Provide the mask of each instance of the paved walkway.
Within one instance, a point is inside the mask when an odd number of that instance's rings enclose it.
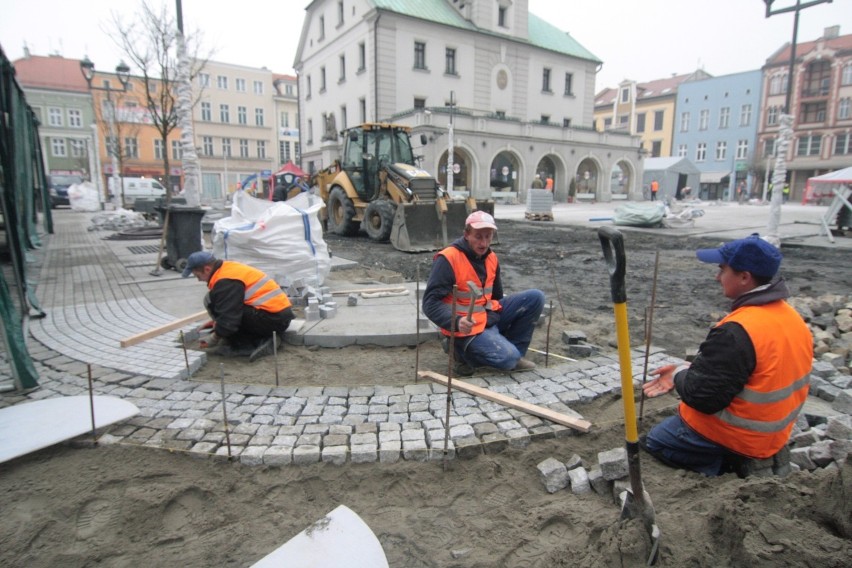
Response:
[[[101,443],[126,443],[223,456],[229,453],[247,464],[331,463],[443,459],[446,387],[426,382],[404,386],[341,387],[224,385],[230,451],[224,429],[221,385],[187,380],[186,362],[171,333],[126,349],[119,348],[119,340],[197,311],[204,288],[192,279],[182,279],[172,271],[153,278],[158,241],[104,241],[105,233],[88,231],[90,214],[58,210],[55,219],[56,232],[34,256],[39,257],[37,296],[47,317],[30,321],[28,346],[40,375],[40,388],[25,395],[5,392],[0,398],[0,407],[50,397],[88,394],[88,372],[92,373],[95,394],[118,396],[139,406],[141,415],[108,429]],[[570,406],[620,389],[620,371],[614,354],[522,373],[477,375],[469,382],[579,418]],[[528,444],[533,438],[569,435],[570,429],[463,393],[454,392],[450,418],[450,455],[468,455]],[[189,351],[191,371],[205,363],[205,353]],[[678,361],[662,352],[652,355],[652,365]],[[634,367],[641,369],[642,353],[635,353]]]

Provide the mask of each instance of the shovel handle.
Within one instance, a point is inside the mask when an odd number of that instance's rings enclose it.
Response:
[[[625,277],[626,271],[626,259],[623,236],[620,231],[611,227],[599,227],[598,234],[610,277],[610,282],[612,299],[615,304],[626,303],[627,298],[626,293]]]

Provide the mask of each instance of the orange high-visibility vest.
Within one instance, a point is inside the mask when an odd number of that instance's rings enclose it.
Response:
[[[231,279],[241,281],[245,287],[244,304],[272,313],[276,313],[291,306],[290,300],[278,284],[263,272],[255,268],[241,263],[230,261],[223,261],[221,267],[215,271],[208,282],[208,289],[212,290],[216,283],[221,279]]]
[[[455,247],[449,246],[437,254],[444,256],[453,268],[458,291],[456,302],[456,314],[463,317],[467,317],[470,301],[470,288],[467,281],[471,281],[478,286],[480,285],[479,277],[464,253]],[[491,298],[494,281],[496,277],[498,263],[496,255],[492,253],[485,258],[486,274],[486,280],[482,289],[482,295],[476,299],[471,317],[475,323],[469,335],[457,331],[455,336],[475,335],[480,333],[485,329],[487,321],[486,308],[497,311],[501,308],[498,301]],[[441,300],[447,304],[452,304],[452,292]],[[452,334],[447,330],[441,329],[442,333],[448,336]]]
[[[712,415],[700,412],[681,402],[679,409],[682,419],[700,435],[735,452],[748,457],[762,459],[775,455],[788,442],[790,433],[807,396],[813,356],[813,339],[809,329],[797,312],[786,302],[781,300],[762,306],[745,306],[737,309],[718,323],[736,322],[745,329],[754,346],[757,364],[744,389],[736,396],[728,407]]]

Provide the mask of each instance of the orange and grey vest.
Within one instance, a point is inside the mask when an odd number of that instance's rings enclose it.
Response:
[[[456,314],[463,317],[467,317],[470,306],[471,291],[468,282],[472,282],[481,288],[482,295],[476,298],[471,316],[474,322],[470,335],[456,332],[456,336],[473,335],[479,334],[485,329],[487,321],[486,308],[495,311],[499,311],[500,305],[498,301],[491,298],[493,286],[496,277],[498,262],[496,255],[492,253],[485,258],[486,274],[486,280],[483,287],[474,268],[464,253],[456,247],[450,246],[437,253],[445,257],[453,269],[458,291],[456,302]],[[447,304],[452,304],[452,294],[448,294],[442,301]],[[447,336],[451,335],[449,331],[442,329],[442,333]]]
[[[208,282],[208,289],[212,290],[216,283],[221,279],[240,280],[245,286],[244,304],[272,313],[277,313],[291,306],[290,300],[281,288],[274,280],[258,269],[241,263],[230,261],[223,261],[221,267],[215,271]]]
[[[679,409],[682,419],[700,435],[735,452],[748,457],[762,459],[773,456],[786,444],[795,421],[807,397],[813,354],[813,340],[809,329],[797,312],[786,301],[777,301],[761,306],[745,306],[737,309],[718,323],[736,322],[745,329],[754,346],[756,357],[756,366],[742,391],[736,396],[728,407],[712,415],[695,410],[682,402]]]

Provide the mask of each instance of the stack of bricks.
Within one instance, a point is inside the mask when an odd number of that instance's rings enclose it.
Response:
[[[553,216],[552,210],[553,204],[553,192],[543,189],[532,189],[528,189],[525,215],[527,219],[538,220],[553,221]]]

